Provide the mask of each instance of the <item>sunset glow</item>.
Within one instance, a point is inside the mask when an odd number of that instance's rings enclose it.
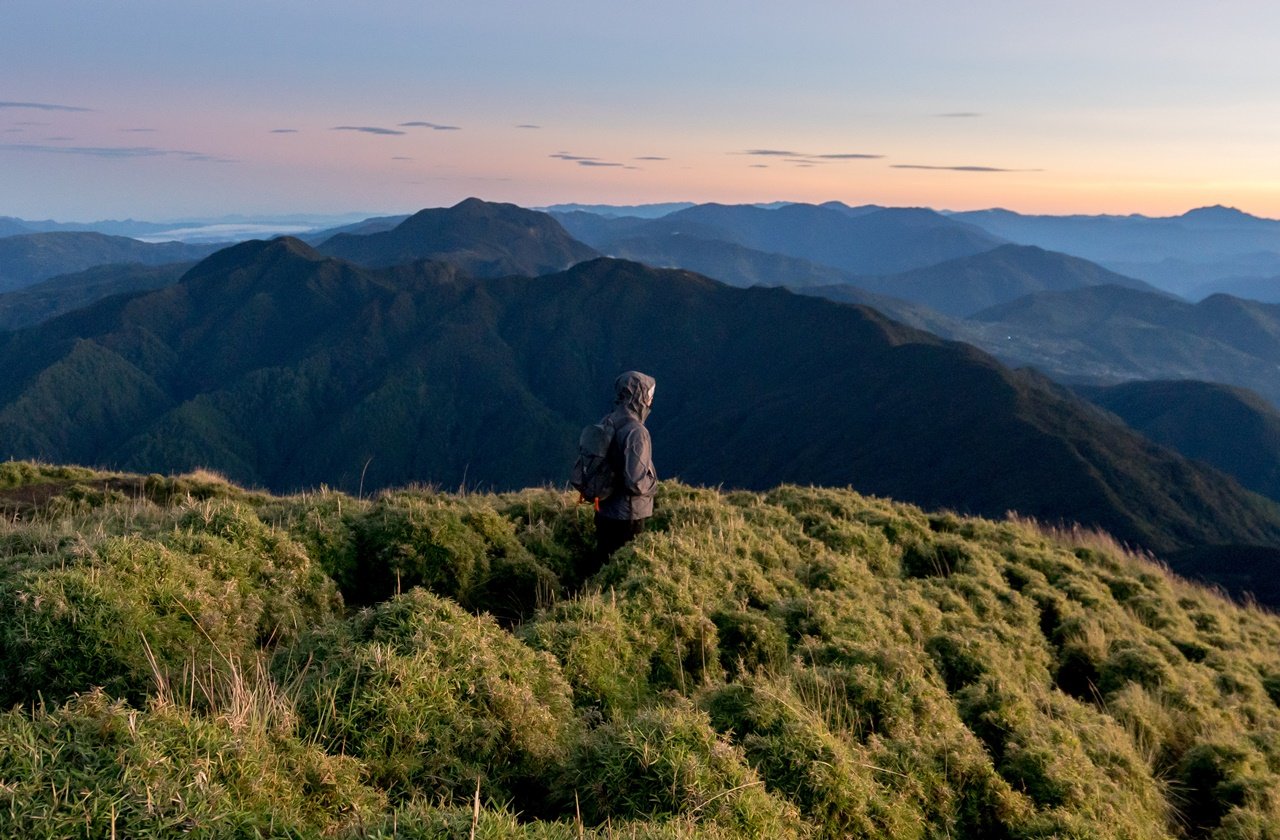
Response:
[[[827,201],[967,209],[1001,206],[1025,212],[1176,214],[1199,205],[1225,203],[1259,215],[1280,217],[1280,100],[1280,8],[1262,3],[1073,4],[1059,8],[1012,2],[966,4],[809,2],[791,5],[657,2],[625,7],[579,2],[461,4],[298,2],[173,4],[141,0],[96,5],[68,0],[9,0],[0,39],[6,67],[0,97],[0,168],[7,214],[35,218],[176,217],[227,213],[402,212],[475,196],[536,206],[560,202]]]

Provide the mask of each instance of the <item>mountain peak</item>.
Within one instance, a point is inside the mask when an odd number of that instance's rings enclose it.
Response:
[[[448,208],[430,208],[419,211],[390,230],[363,235],[338,234],[320,244],[320,252],[370,267],[387,267],[427,259],[451,263],[475,276],[527,275],[533,276],[562,270],[580,261],[597,256],[596,252],[571,237],[552,216],[512,204],[488,202],[472,197]]]

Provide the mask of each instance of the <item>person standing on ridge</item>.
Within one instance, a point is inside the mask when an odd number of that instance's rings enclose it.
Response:
[[[652,514],[658,481],[652,459],[651,438],[644,423],[651,410],[656,384],[652,377],[638,371],[626,371],[615,380],[615,409],[603,419],[597,428],[612,429],[605,456],[612,475],[612,485],[609,492],[601,494],[597,501],[595,520],[597,544],[596,569],[605,563],[610,555],[644,530],[646,522]]]

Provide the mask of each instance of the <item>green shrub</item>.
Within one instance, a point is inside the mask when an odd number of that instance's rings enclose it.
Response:
[[[53,710],[11,711],[0,716],[0,836],[25,838],[112,837],[142,838],[308,837],[352,829],[374,818],[385,807],[381,795],[359,783],[359,766],[352,759],[327,755],[314,746],[163,703],[137,710],[96,690]]]
[[[362,761],[368,780],[400,802],[419,796],[467,799],[480,778],[486,794],[498,801],[516,801],[523,810],[539,805],[546,768],[561,760],[574,728],[570,690],[552,656],[528,649],[488,618],[469,615],[453,604],[420,588],[359,612],[349,620],[320,628],[277,657],[275,670],[282,680],[296,684],[297,706],[304,723],[330,751],[354,755]]]
[[[33,564],[0,580],[0,703],[33,703],[37,697],[55,701],[99,685],[113,695],[140,702],[160,679],[177,676],[194,663],[199,667],[218,667],[233,659],[250,657],[260,644],[272,644],[294,638],[300,629],[330,617],[338,603],[333,585],[292,541],[269,532],[250,510],[231,504],[188,511],[181,521],[200,530],[169,534],[169,544],[140,537],[109,537],[94,545],[74,544],[54,563]]]
[[[597,825],[612,820],[640,817],[690,816],[730,827],[741,836],[762,837],[794,836],[799,818],[794,809],[767,793],[758,777],[746,766],[742,752],[716,736],[704,714],[682,704],[641,711],[630,719],[607,723],[589,733],[571,756],[557,785],[563,802],[576,800],[587,823]]]
[[[518,540],[513,523],[485,504],[433,495],[400,493],[384,496],[353,523],[356,562],[337,582],[348,600],[355,604],[370,604],[417,586],[510,621],[522,620],[559,591],[560,581],[553,571],[533,557]]]

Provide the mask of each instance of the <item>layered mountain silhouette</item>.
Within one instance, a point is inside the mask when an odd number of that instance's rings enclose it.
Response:
[[[427,259],[445,261],[474,276],[489,277],[508,275],[534,276],[562,270],[576,263],[598,256],[596,252],[573,238],[549,215],[507,204],[491,203],[472,198],[448,208],[422,210],[390,229],[367,234],[339,233],[317,246],[320,253],[342,258],[367,267],[386,267]]]
[[[1153,440],[1192,458],[1206,462],[1235,477],[1245,488],[1280,501],[1280,411],[1253,392],[1220,384],[1192,381],[1153,381],[1127,383],[1111,387],[1078,389],[1092,401],[1121,417],[1127,424]]]
[[[751,205],[702,204],[655,219],[607,218],[579,212],[560,217],[572,234],[598,250],[611,253],[613,245],[619,238],[675,234],[730,242],[753,250],[806,260],[857,275],[895,273],[989,250],[1003,241],[978,228],[923,208],[855,208],[791,204],[769,209]]]
[[[1011,509],[1050,520],[1066,519],[1106,528],[1126,540],[1158,550],[1223,543],[1280,545],[1280,509],[1223,475],[1150,443],[1106,414],[1033,374],[1010,371],[983,353],[889,321],[873,311],[773,289],[734,289],[693,274],[600,258],[539,278],[470,279],[436,262],[373,271],[325,257],[296,239],[235,245],[198,264],[175,285],[130,297],[117,297],[0,339],[0,436],[6,455],[119,466],[145,471],[211,467],[250,484],[286,490],[322,484],[363,490],[415,481],[506,489],[565,479],[580,427],[607,410],[611,380],[621,369],[640,368],[658,377],[660,398],[650,423],[661,473],[698,483],[758,488],[788,482],[846,485],[923,504],[1000,515]]]
[[[1143,281],[1121,276],[1089,261],[1035,247],[1009,244],[980,253],[893,275],[857,278],[856,284],[870,291],[888,295],[926,306],[952,317],[965,317],[987,308],[1040,292],[1063,291],[1090,286],[1113,285],[1153,292],[1158,291]]]
[[[1115,382],[1134,379],[1192,379],[1219,382],[1253,389],[1275,404],[1280,406],[1280,307],[1217,294],[1195,304],[1134,289],[1098,285],[1066,292],[1049,292],[1033,295],[973,315],[972,322],[986,327],[984,345],[999,345],[1004,338],[1003,358],[1034,365],[1047,373],[1066,379],[1091,379],[1097,382]]]
[[[109,296],[159,288],[175,282],[192,266],[191,262],[154,266],[132,264],[99,266],[72,274],[51,278],[12,292],[0,293],[0,330],[10,330],[32,325],[88,305]]]
[[[1198,286],[1235,276],[1275,276],[1275,261],[1280,258],[1280,221],[1260,218],[1232,208],[1217,206],[1194,209],[1176,217],[1116,216],[1054,216],[1024,215],[1000,209],[954,213],[951,218],[971,223],[995,236],[1022,244],[1035,245],[1089,259],[1130,276],[1145,280],[1162,289],[1184,295],[1192,294]],[[1261,262],[1272,266],[1261,270],[1253,267]]]
[[[52,232],[0,237],[0,292],[16,290],[56,276],[68,274],[103,265],[135,263],[146,265],[157,265],[196,261],[224,246],[208,244],[190,244],[177,242],[145,243],[134,239],[91,232]]]

